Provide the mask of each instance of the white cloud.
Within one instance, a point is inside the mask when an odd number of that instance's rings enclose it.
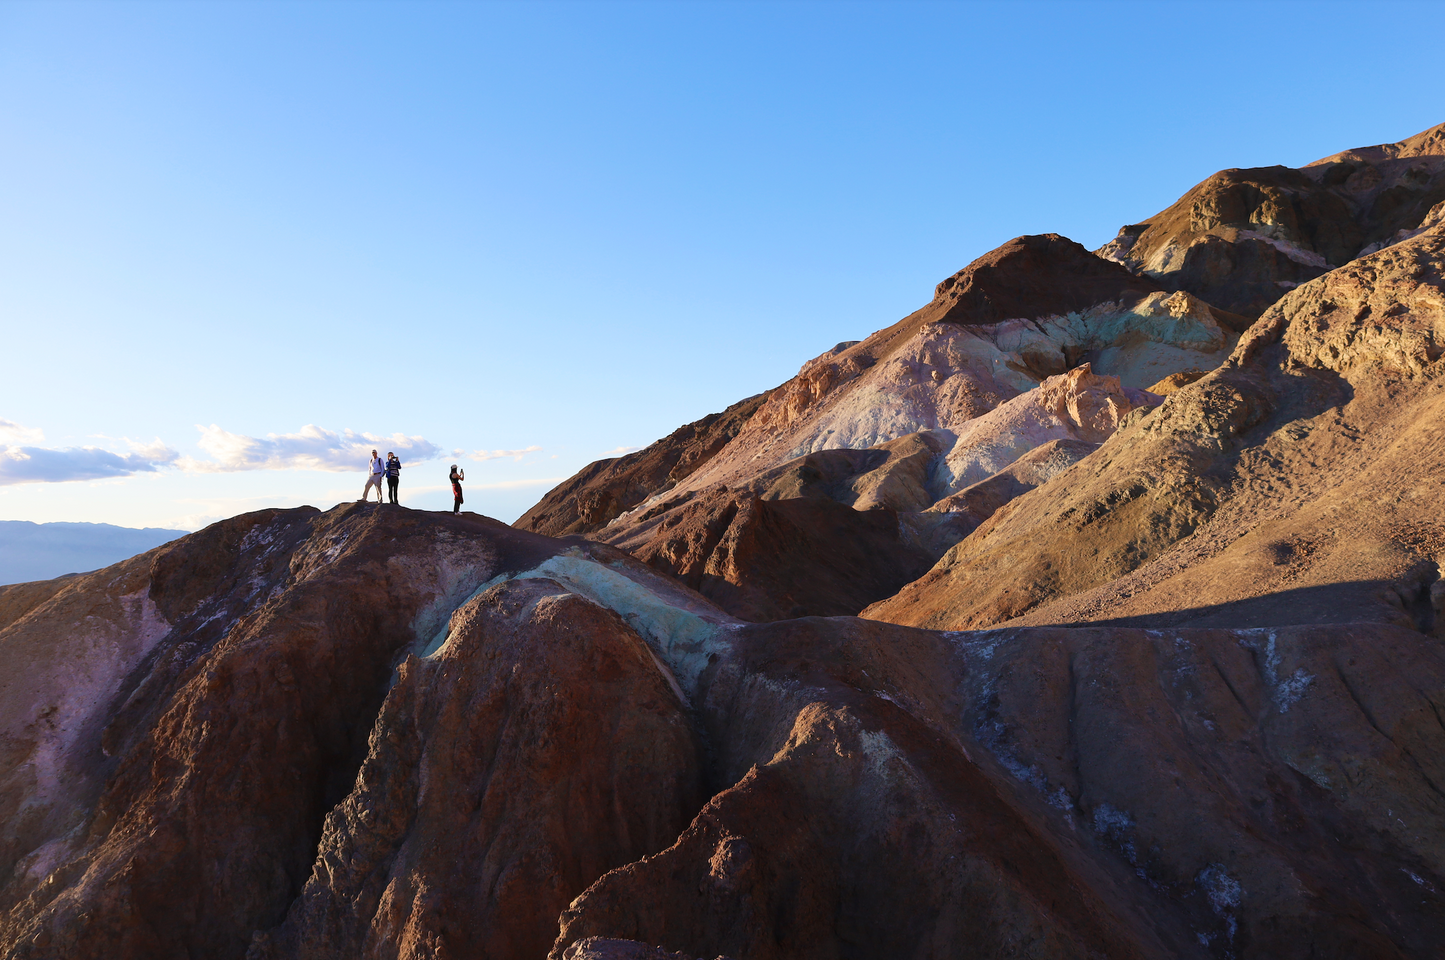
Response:
[[[17,443],[25,443],[32,444],[42,442],[44,438],[43,431],[37,428],[26,428],[12,421],[0,417],[0,438],[5,438]]]
[[[45,438],[40,428],[29,428],[0,417],[0,440],[11,440],[0,444],[0,486],[30,483],[47,483],[102,480],[126,477],[138,473],[153,473],[159,467],[176,462],[180,455],[159,440],[144,444],[122,438],[132,452],[122,455],[98,446],[51,448],[34,446]]]
[[[643,448],[638,446],[620,446],[611,450],[604,452],[601,456],[605,458],[610,457],[616,457],[638,451]]]
[[[473,451],[470,457],[473,461],[482,462],[498,459],[512,459],[520,462],[526,454],[541,451],[542,447],[537,445],[533,445],[525,448],[514,450],[494,450],[490,451],[482,450]]]
[[[157,441],[153,444],[137,447],[131,454],[121,455],[96,447],[53,449],[30,446],[0,445],[0,485],[95,480],[123,477],[138,473],[156,471],[158,467],[176,462],[179,457],[177,452]]]
[[[198,445],[213,459],[199,460],[187,457],[178,461],[181,468],[190,472],[226,472],[299,469],[344,472],[364,471],[374,448],[383,456],[394,451],[405,464],[437,458],[445,451],[421,437],[410,437],[397,433],[390,437],[344,430],[340,434],[310,424],[291,434],[268,434],[265,439],[232,433],[213,424],[209,427],[197,426],[202,435]]]

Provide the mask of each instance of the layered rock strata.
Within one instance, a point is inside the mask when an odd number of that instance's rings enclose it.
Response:
[[[371,958],[405,956],[542,956],[556,937],[557,917],[573,898],[604,872],[668,847],[700,804],[699,746],[687,716],[688,708],[644,643],[616,614],[541,578],[472,599],[453,615],[446,640],[435,652],[405,659],[372,728],[367,756],[347,797],[328,814],[310,879],[278,932],[258,938],[248,957]]]
[[[0,877],[0,938],[14,956],[240,956],[257,930],[279,924],[311,869],[325,816],[350,790],[399,655],[443,627],[451,611],[488,577],[533,565],[560,544],[477,518],[456,519],[351,504],[323,515],[310,508],[244,515],[102,572],[67,580],[58,592],[0,631],[4,764],[0,772]]]
[[[1438,228],[1349,264],[1293,291],[1260,319],[1224,366],[1171,394],[1162,405],[1109,438],[1098,452],[1045,486],[1012,502],[950,551],[929,574],[863,615],[908,624],[960,628],[1009,622],[1056,623],[1105,620],[1152,624],[1244,625],[1370,620],[1437,631],[1436,591],[1445,538],[1437,507],[1445,460],[1445,231]]]

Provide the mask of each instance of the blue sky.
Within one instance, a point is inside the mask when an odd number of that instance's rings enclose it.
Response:
[[[425,508],[449,507],[446,466],[467,467],[469,507],[509,521],[589,460],[646,444],[685,423],[780,382],[837,341],[864,337],[927,302],[937,281],[1017,234],[1058,231],[1093,248],[1222,167],[1305,163],[1344,148],[1400,139],[1445,120],[1445,95],[1433,76],[1445,4],[1271,3],[352,3],[0,3],[0,413],[0,518],[190,528],[249,509],[357,498],[371,445],[404,453],[403,502]]]

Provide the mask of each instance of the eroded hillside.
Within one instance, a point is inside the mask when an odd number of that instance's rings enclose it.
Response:
[[[0,632],[9,673],[6,702],[45,706],[6,714],[4,944],[12,957],[611,957],[694,956],[1417,957],[1444,938],[1445,649],[1404,627],[1362,624],[1254,630],[1054,628],[947,634],[846,617],[743,624],[681,585],[607,546],[550,540],[474,519],[355,504],[329,512],[275,511],[238,518],[56,592]],[[78,657],[91,669],[84,699],[66,698]]]

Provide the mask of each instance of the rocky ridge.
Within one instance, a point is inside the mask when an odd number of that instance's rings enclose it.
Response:
[[[5,957],[493,957],[837,956],[1406,957],[1424,956],[1443,938],[1445,649],[1400,626],[1352,625],[1240,630],[1041,628],[950,634],[845,617],[744,624],[664,575],[606,546],[523,535],[476,519],[349,504],[330,512],[276,511],[239,518],[107,572],[79,592],[150,599],[149,657],[119,663],[62,755],[96,787],[69,793],[68,820],[21,836],[24,808],[5,811],[13,872],[3,891]],[[65,589],[0,632],[7,663],[16,639],[81,630],[88,614],[62,602]],[[41,754],[14,747],[34,726],[12,716],[5,727],[10,784],[32,773]],[[35,650],[29,681],[66,667],[69,650]],[[177,591],[180,566],[200,572]]]

